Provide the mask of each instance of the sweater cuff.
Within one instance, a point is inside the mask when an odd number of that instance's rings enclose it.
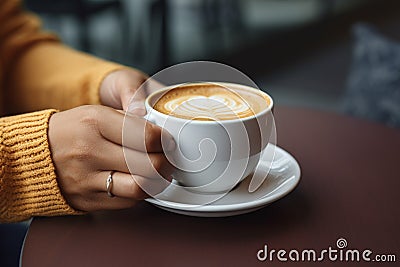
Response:
[[[1,135],[2,145],[1,154],[2,168],[0,176],[0,192],[2,195],[0,198],[0,208],[1,210],[0,221],[18,221],[25,220],[33,216],[49,216],[73,214],[80,213],[69,206],[63,197],[57,183],[55,169],[52,161],[47,134],[49,118],[56,110],[46,110],[37,112],[5,118],[1,118]]]

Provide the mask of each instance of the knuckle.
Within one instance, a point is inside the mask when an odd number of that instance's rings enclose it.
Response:
[[[100,118],[100,111],[98,107],[89,105],[87,106],[82,106],[81,109],[82,110],[80,119],[80,123],[87,126],[93,126],[97,127],[98,121],[99,116]]]

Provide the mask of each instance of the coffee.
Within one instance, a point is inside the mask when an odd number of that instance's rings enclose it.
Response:
[[[268,108],[270,104],[270,99],[256,90],[240,88],[229,88],[229,85],[222,85],[210,83],[192,83],[178,86],[168,91],[159,98],[154,105],[154,109],[162,113],[176,117],[185,119],[198,120],[229,120],[250,117]]]
[[[230,190],[241,181],[255,170],[262,152],[266,147],[271,136],[273,123],[272,114],[273,100],[264,92],[244,85],[229,83],[216,83],[199,82],[176,85],[164,88],[154,92],[147,97],[145,103],[147,114],[145,118],[168,132],[174,139],[178,148],[165,154],[168,159],[175,168],[172,176],[184,189],[183,195],[189,192],[210,194],[211,202]],[[208,204],[210,198],[205,198]]]

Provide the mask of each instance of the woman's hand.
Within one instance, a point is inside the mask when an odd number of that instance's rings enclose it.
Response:
[[[107,106],[122,110],[127,111],[129,106],[130,112],[137,115],[141,116],[145,115],[144,101],[146,97],[146,93],[145,90],[138,90],[141,85],[145,82],[148,77],[143,73],[133,69],[126,68],[112,72],[105,77],[100,87],[100,99],[102,103]],[[134,95],[134,101],[131,101],[131,99]]]
[[[60,188],[69,205],[78,210],[89,211],[108,209],[118,209],[130,207],[138,200],[144,198],[148,195],[140,187],[151,188],[151,192],[146,192],[153,195],[163,191],[168,184],[161,176],[169,180],[173,169],[163,153],[161,142],[161,128],[135,116],[127,116],[124,123],[124,114],[108,107],[100,106],[83,106],[62,112],[53,114],[49,123],[49,141],[53,160],[56,170]],[[116,171],[113,175],[113,186],[111,192],[116,197],[110,198],[106,192],[106,180],[111,171]],[[124,153],[130,153],[129,158],[134,158],[134,175],[131,175],[125,162]],[[171,136],[163,131],[163,144],[167,140],[168,148],[173,149],[175,144]],[[122,133],[123,123],[127,132],[131,133],[129,140],[124,140],[124,152],[122,145]]]
[[[143,73],[136,70],[125,68],[127,69],[122,69],[112,72],[105,77],[100,87],[100,99],[102,104],[117,109],[123,110],[135,115],[142,116],[146,114],[144,103],[146,96],[152,92],[158,90],[164,86],[150,78]]]

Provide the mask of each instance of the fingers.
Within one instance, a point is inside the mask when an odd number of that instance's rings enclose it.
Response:
[[[114,172],[112,176],[112,184],[110,192],[114,195],[116,199],[120,198],[124,198],[132,200],[141,200],[149,196],[153,196],[158,194],[164,190],[171,182],[163,178],[157,179],[153,179],[145,177],[138,175],[134,175],[118,172]],[[99,197],[103,198],[103,195],[106,196],[105,200],[109,200],[107,198],[114,199],[109,197],[107,193],[106,180],[110,173],[110,171],[102,171],[95,175],[90,181],[88,185],[93,192],[97,192]]]
[[[173,150],[175,147],[175,143],[171,135],[165,130],[163,130],[159,127],[143,119],[133,116],[126,115],[125,117],[119,112],[109,108],[104,108],[96,115],[98,116],[97,123],[98,129],[103,137],[112,142],[125,147],[149,153],[159,152],[163,152],[163,144],[165,150]]]
[[[120,146],[110,142],[106,142],[101,148],[100,153],[97,153],[96,168],[103,170],[113,170],[126,173],[132,173],[146,177],[153,178],[153,179],[161,177],[169,177],[174,169],[163,153],[151,153],[149,154],[127,148],[123,148]]]
[[[165,85],[150,77],[151,78],[148,78],[144,84],[147,95],[151,95],[150,94],[163,88],[167,86]]]
[[[123,134],[123,145],[130,148],[148,153],[166,151],[172,151],[175,147],[175,142],[173,138],[166,130],[143,119],[135,118],[137,119],[130,119],[133,118],[127,115],[124,125]]]
[[[154,179],[148,178],[137,175],[132,175],[115,171],[112,176],[112,182],[110,191],[115,197],[110,197],[107,193],[107,179],[110,174],[110,171],[102,171],[99,172],[91,178],[86,180],[85,186],[88,191],[84,194],[80,194],[74,198],[74,203],[78,203],[73,206],[82,211],[90,211],[128,208],[134,206],[137,201],[144,199],[150,196],[154,196],[162,192],[170,184],[170,180],[162,179],[164,178]]]
[[[119,109],[127,110],[127,106],[131,98],[144,81],[147,79],[147,75],[139,71],[132,69],[128,68],[124,68],[112,72],[107,75],[102,82],[100,86],[100,99],[103,104],[114,108]],[[142,113],[135,113],[138,115],[145,115],[144,106],[142,107]],[[142,103],[145,96],[141,95]]]
[[[152,196],[156,195],[162,192],[170,183],[168,180],[162,179],[152,179],[137,175],[133,175],[122,173],[116,172],[113,176],[113,186],[111,190],[112,194],[116,196],[126,198],[140,200]],[[104,180],[104,177],[101,178]]]
[[[111,193],[116,196],[120,197],[133,199],[140,200],[145,198],[149,195],[144,191],[140,185],[140,183],[136,182],[136,179],[141,176],[134,176],[130,174],[116,172],[113,176],[113,186],[111,190]]]
[[[146,91],[143,85],[147,78],[147,75],[139,71],[131,69],[123,69],[115,73],[115,83],[116,91],[120,93],[120,100],[122,105],[122,109],[136,115],[140,116],[144,116],[146,113],[144,102],[146,97]]]
[[[144,116],[146,113],[144,102],[147,95],[165,86],[149,77],[145,74],[137,70],[128,68],[124,68],[115,71],[108,74],[102,82],[100,88],[100,99],[103,104],[117,109],[121,109],[135,115]]]
[[[106,171],[97,174],[92,181],[90,186],[91,192],[83,197],[79,202],[84,203],[78,206],[80,210],[87,211],[122,209],[133,207],[137,201],[142,200],[150,196],[154,196],[162,192],[171,183],[164,179],[151,179],[136,175],[132,176],[133,175],[118,172],[114,172],[111,192],[115,196],[113,197],[108,196],[106,188],[106,180],[110,172]]]
[[[151,78],[148,78],[140,87],[134,90],[131,90],[128,95],[129,98],[125,97],[125,99],[121,102],[123,102],[124,110],[126,110],[131,114],[140,115],[142,116],[146,114],[145,106],[144,103],[147,96],[148,95],[155,91],[157,91],[165,86],[157,81]],[[126,109],[125,108],[125,100],[128,100],[127,99],[131,101],[126,104],[129,104]]]
[[[146,114],[145,104],[144,104],[147,94],[146,96],[146,91],[144,86],[143,85],[138,88],[134,88],[130,87],[123,93],[122,99],[122,103],[123,109],[134,115],[143,116]]]
[[[163,177],[169,177],[172,168],[162,151],[161,139],[163,134],[161,128],[135,116],[126,116],[111,108],[100,106],[83,106],[70,110],[54,114],[50,119],[49,126],[49,142],[52,152],[52,158],[58,174],[57,180],[63,195],[67,202],[74,208],[78,210],[89,211],[104,209],[118,209],[132,206],[137,199],[142,199],[147,196],[146,191],[155,194],[163,189]],[[119,183],[112,192],[118,196],[109,199],[106,192],[106,180],[110,170],[117,171],[115,176]],[[133,181],[129,173],[130,168],[135,175]],[[124,143],[122,137],[123,133],[126,141]]]
[[[164,154],[160,153],[154,153],[148,154],[133,150],[125,149],[125,155],[127,164],[131,173],[155,179],[162,177],[166,178],[170,176],[175,168],[170,163]]]
[[[119,82],[117,85],[121,92],[121,101],[123,110],[128,111],[132,114],[140,116],[144,116],[146,113],[144,102],[147,96],[144,84],[148,76],[139,71],[135,70],[128,69],[120,71],[120,77]]]

